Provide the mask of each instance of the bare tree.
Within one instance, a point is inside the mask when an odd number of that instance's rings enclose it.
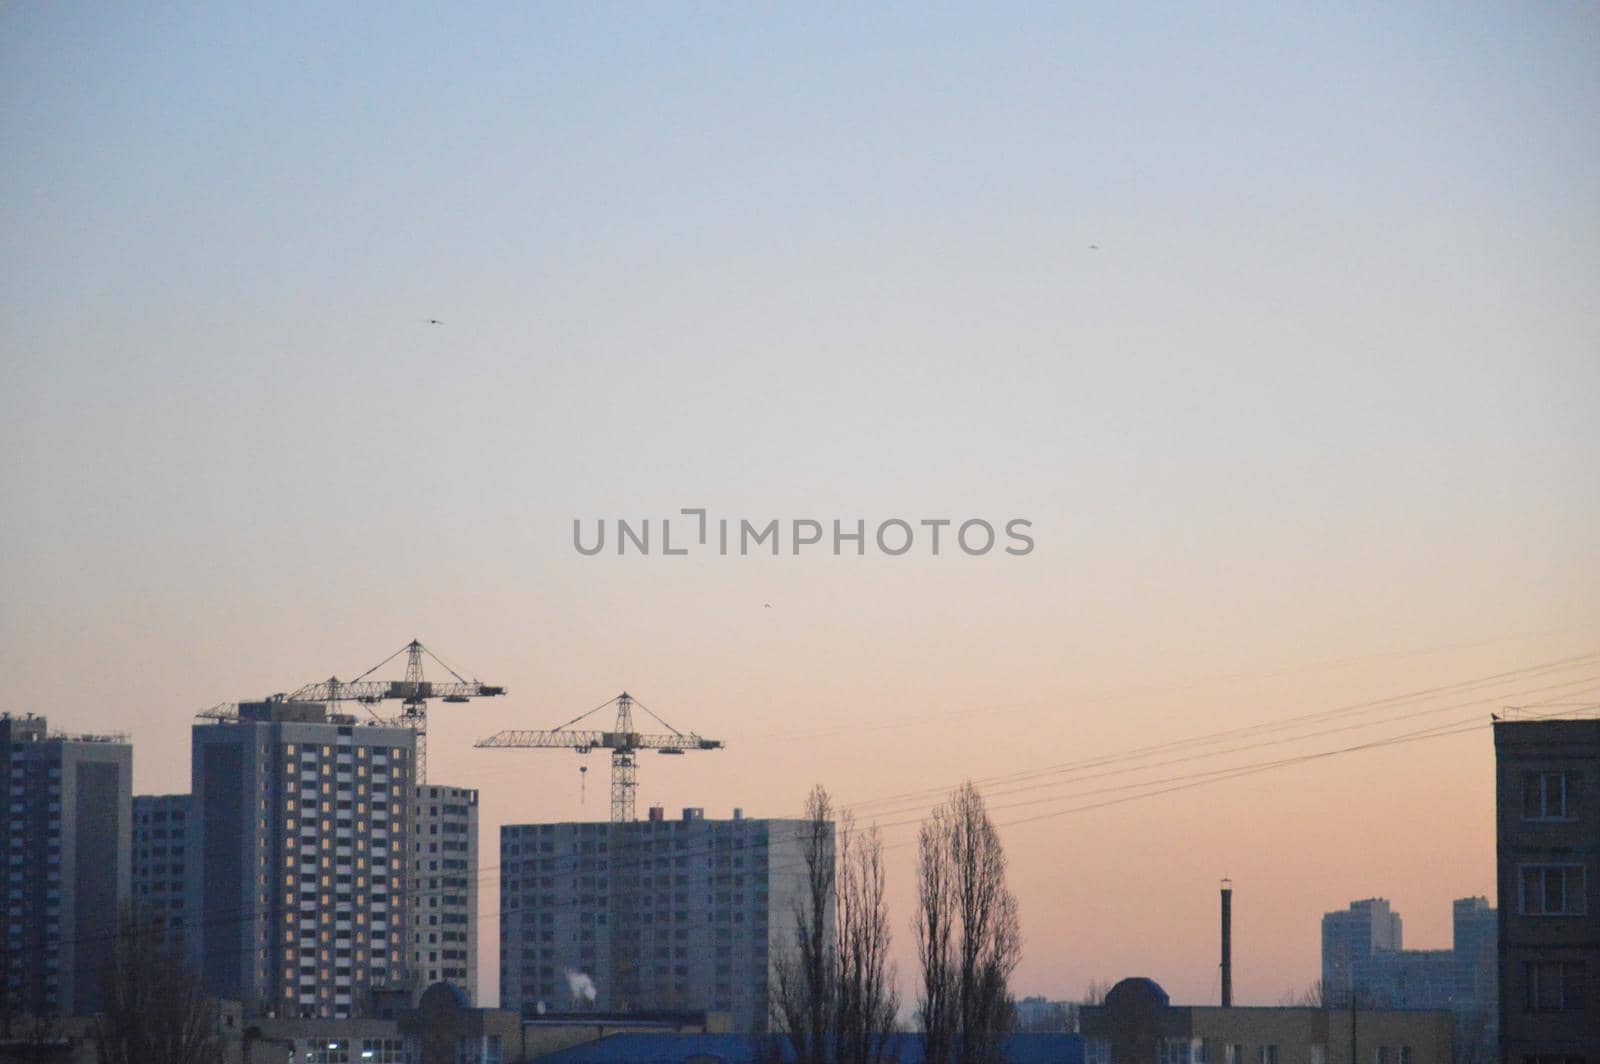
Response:
[[[1051,1002],[1040,997],[1032,999],[1024,999],[1023,1004],[1030,1006],[1025,1011],[1019,1003],[1017,1029],[1019,1033],[1076,1033],[1076,1010],[1078,1006],[1074,1003],[1058,1001]]]
[[[1016,903],[1005,882],[1006,860],[997,832],[976,789],[968,781],[930,814],[919,835],[919,913],[914,925],[923,978],[919,1012],[927,1064],[991,1064],[1000,1060],[1002,1042],[1016,1020],[1008,982],[1020,957],[1020,923]]]
[[[881,835],[875,825],[864,833],[857,831],[848,812],[841,819],[839,835],[840,860],[836,902],[838,930],[837,936],[836,1053],[838,1064],[882,1064],[890,1058],[899,1005],[894,968],[888,957],[892,937],[885,896],[885,879]]]
[[[179,947],[154,924],[125,911],[102,978],[101,1008],[93,1028],[100,1064],[210,1064],[221,1056],[216,1003],[204,996],[198,975],[186,962]]]
[[[1104,1004],[1105,998],[1112,985],[1110,981],[1091,980],[1086,987],[1081,1003],[1079,1004],[1087,1006],[1098,1006]]]
[[[1292,988],[1284,992],[1280,999],[1280,1005],[1293,1007],[1325,1009],[1328,1004],[1325,998],[1322,981],[1318,979],[1303,989],[1297,991]]]
[[[951,812],[942,806],[935,808],[919,830],[918,891],[918,914],[913,926],[921,973],[921,993],[918,1003],[918,1019],[924,1045],[924,1057],[928,1064],[944,1064],[951,1059],[955,1042],[958,1010],[953,959],[955,874],[948,856]]]
[[[808,796],[802,842],[805,880],[793,906],[794,946],[780,952],[774,964],[773,1003],[771,1011],[779,1028],[791,1041],[798,1064],[826,1064],[829,1056],[829,1042],[836,1001],[835,967],[836,960],[831,922],[836,886],[833,805],[825,789],[817,784]]]
[[[890,957],[891,934],[885,896],[885,871],[880,833],[874,828],[859,833],[847,811],[835,819],[835,808],[825,789],[817,785],[808,796],[803,840],[803,884],[793,909],[793,945],[779,952],[775,965],[772,1012],[776,1026],[789,1041],[799,1064],[881,1064],[890,1058],[899,1004]]]

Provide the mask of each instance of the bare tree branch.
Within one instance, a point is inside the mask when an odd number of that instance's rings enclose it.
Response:
[[[220,1057],[217,1004],[204,996],[198,976],[186,962],[178,945],[157,926],[130,911],[124,913],[102,981],[101,1010],[95,1021],[94,1034],[100,1064],[210,1064]]]

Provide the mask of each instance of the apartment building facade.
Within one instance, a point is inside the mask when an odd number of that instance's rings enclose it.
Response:
[[[414,794],[414,734],[408,728],[357,723],[352,717],[329,713],[323,704],[278,700],[239,704],[237,718],[195,725],[192,734],[192,843],[186,868],[190,948],[209,994],[243,1002],[247,1013],[269,1016],[344,1017],[360,1013],[372,989],[411,984],[407,946],[409,858]]]
[[[132,901],[139,919],[171,936],[170,940],[181,944],[187,923],[187,889],[188,833],[190,798],[187,794],[134,796],[132,800]]]
[[[411,970],[417,981],[417,992],[434,983],[449,982],[461,989],[470,1003],[477,1005],[478,825],[478,790],[430,783],[416,787],[414,799],[415,821],[412,844],[411,917]]]
[[[100,974],[112,951],[120,913],[131,892],[130,842],[132,747],[122,736],[64,735],[50,733],[45,717],[0,715],[0,763],[7,773],[0,814],[5,834],[6,856],[4,925],[0,937],[0,1018],[69,1016],[92,1013],[97,1006]]]
[[[1593,1064],[1600,1061],[1600,856],[1600,720],[1501,721],[1494,725],[1496,764],[1497,870],[1500,907],[1498,948],[1501,1058],[1509,1064]]]
[[[1357,980],[1357,969],[1379,951],[1399,951],[1402,947],[1402,920],[1385,898],[1370,898],[1351,902],[1347,909],[1326,913],[1322,919],[1322,988],[1326,1001],[1346,1004]]]
[[[809,821],[753,819],[707,820],[697,807],[670,821],[658,806],[645,821],[621,823],[566,823],[507,825],[501,831],[500,947],[502,1007],[511,1009],[602,1010],[702,1009],[730,1013],[736,1031],[761,1034],[768,1028],[767,997],[774,960],[794,941],[793,907],[804,880],[803,840],[811,828]]]

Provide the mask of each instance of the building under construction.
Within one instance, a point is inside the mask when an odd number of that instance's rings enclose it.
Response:
[[[730,820],[706,820],[701,809],[689,808],[672,820],[657,806],[641,821],[506,825],[501,830],[500,954],[502,1007],[525,1011],[700,1009],[731,1013],[734,1030],[759,1034],[767,1030],[767,996],[776,941],[792,941],[795,904],[805,880],[804,848],[812,822],[793,819],[745,819],[737,809]]]

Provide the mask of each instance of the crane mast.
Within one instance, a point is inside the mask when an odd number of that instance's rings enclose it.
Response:
[[[614,824],[636,821],[637,755],[640,750],[653,750],[666,755],[681,755],[689,751],[722,749],[721,740],[707,739],[695,733],[681,733],[625,691],[555,729],[541,730],[506,730],[475,743],[478,748],[569,749],[584,755],[595,749],[609,749],[611,753],[611,820]],[[573,729],[573,725],[614,704],[616,708],[616,719],[613,731]],[[671,733],[640,733],[635,730],[633,710],[636,705]]]

